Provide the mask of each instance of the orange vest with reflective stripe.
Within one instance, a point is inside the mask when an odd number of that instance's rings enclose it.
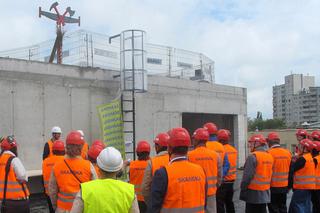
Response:
[[[59,162],[55,164],[54,169],[53,169],[57,184],[59,189],[58,194],[57,207],[64,210],[70,211],[74,200],[75,196],[80,189],[80,183],[72,174],[64,161],[65,160],[73,171],[79,180],[83,183],[91,180],[91,172],[90,163],[88,160],[84,160],[80,158],[75,158],[69,159],[65,158],[64,160]]]
[[[250,183],[248,187],[248,189],[254,190],[263,191],[270,189],[270,186],[272,174],[273,160],[274,162],[272,155],[266,152],[262,151],[256,151],[252,153],[255,155],[257,164],[254,176]]]
[[[155,156],[151,158],[152,168],[152,176],[154,176],[155,171],[162,167],[163,167],[169,164],[169,156],[168,154],[164,154],[164,155]]]
[[[318,163],[315,171],[315,188],[316,190],[320,190],[320,155],[316,156],[315,159],[316,159]]]
[[[230,163],[230,167],[227,174],[224,178],[225,181],[234,181],[236,179],[237,161],[237,151],[233,146],[229,144],[225,144],[224,147],[226,151],[229,163]]]
[[[212,151],[205,147],[197,147],[197,148],[193,150],[188,152],[188,157],[190,162],[194,163],[201,166],[205,172],[207,183],[208,188],[207,193],[208,196],[214,195],[216,194],[217,186],[218,171],[219,155],[215,152]]]
[[[53,149],[52,151],[53,143],[51,139],[49,141],[48,139],[48,143],[47,141],[49,148],[49,153],[48,157],[54,156],[53,155]]]
[[[143,197],[141,192],[142,190],[142,184],[141,186],[143,179],[145,170],[147,166],[148,162],[147,160],[137,160],[130,162],[129,177],[130,178],[129,183],[133,184],[135,187],[135,193],[137,196],[138,201],[144,201],[144,197]]]
[[[301,169],[297,171],[294,173],[293,184],[293,188],[296,189],[308,189],[310,190],[315,189],[315,165],[311,154],[309,153],[307,153],[302,156],[306,161],[305,166]]]
[[[185,160],[178,160],[180,161],[175,161],[164,167],[167,171],[168,181],[167,191],[164,199],[161,211],[162,213],[181,212],[204,212],[205,201],[206,197],[205,190],[205,174],[202,168],[198,165],[189,162]]]
[[[89,148],[87,143],[85,142],[82,148],[81,152],[81,156],[83,159],[87,159],[87,153]]]
[[[221,161],[222,162],[224,162],[225,150],[224,146],[219,142],[217,141],[207,141],[206,146],[208,148],[211,150],[215,151],[216,152],[220,155]]]
[[[268,152],[273,156],[274,162],[272,177],[271,182],[271,187],[287,187],[288,185],[289,167],[290,169],[291,156],[290,152],[286,149],[279,147],[269,148]]]
[[[56,163],[63,160],[64,158],[64,156],[53,155],[50,157],[48,157],[43,161],[42,166],[43,179],[44,183],[45,193],[48,194],[48,185],[51,174],[52,169],[55,164]]]
[[[23,184],[19,183],[14,172],[14,170],[12,164],[10,166],[7,182],[6,200],[7,199],[12,200],[27,199],[29,195],[29,192],[27,187],[25,183]],[[3,199],[3,194],[5,178],[5,170],[6,164],[8,160],[12,155],[7,153],[3,153],[0,157],[0,199]]]

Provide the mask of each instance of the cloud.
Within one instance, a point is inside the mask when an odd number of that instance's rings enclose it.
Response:
[[[215,74],[217,83],[239,86],[248,88],[248,115],[254,117],[257,111],[262,111],[265,117],[272,117],[272,87],[275,83],[279,84],[284,82],[284,76],[291,72],[315,75],[319,85],[320,52],[317,44],[320,36],[320,14],[318,10],[320,2],[316,0],[305,1],[289,0],[276,1],[262,0],[244,0],[240,1],[232,0],[164,0],[160,1],[148,0],[119,0],[115,1],[95,0],[68,0],[70,1],[59,1],[61,10],[70,5],[76,12],[76,16],[81,14],[82,28],[110,35],[116,34],[126,29],[132,28],[145,29],[148,34],[149,42],[202,52],[215,61]],[[0,13],[0,18],[7,21],[3,25],[4,32],[0,35],[1,47],[3,49],[31,44],[54,37],[54,25],[51,21],[37,18],[37,8],[41,5],[45,10],[50,7],[51,1],[26,1],[13,0],[5,3],[5,10]],[[70,30],[77,27],[70,26]]]

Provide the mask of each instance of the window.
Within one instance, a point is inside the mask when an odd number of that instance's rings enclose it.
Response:
[[[147,63],[151,64],[155,64],[160,65],[162,64],[162,59],[154,58],[147,58]]]

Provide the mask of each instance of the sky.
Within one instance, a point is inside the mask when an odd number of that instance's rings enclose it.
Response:
[[[88,30],[109,35],[117,34],[123,30],[135,28],[146,30],[149,43],[166,45],[202,53],[215,61],[215,75],[216,83],[242,87],[247,88],[248,116],[255,117],[257,111],[261,111],[264,118],[272,118],[272,86],[284,83],[284,76],[293,73],[316,76],[316,85],[320,87],[320,50],[319,46],[320,36],[320,1],[316,0],[303,1],[299,0],[158,0],[59,0],[59,8],[63,10],[70,5],[76,12],[75,16],[81,15],[81,29]],[[0,50],[11,49],[38,43],[42,41],[54,38],[55,28],[54,23],[45,19],[38,19],[38,7],[41,6],[43,10],[47,10],[54,1],[40,0],[12,0],[2,2],[0,10],[0,17],[2,28],[0,35]],[[70,31],[79,29],[74,25],[66,28]]]

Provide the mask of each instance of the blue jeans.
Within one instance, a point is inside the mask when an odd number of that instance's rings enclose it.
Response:
[[[307,190],[295,190],[293,193],[289,208],[289,213],[312,213],[311,208],[311,191]]]

